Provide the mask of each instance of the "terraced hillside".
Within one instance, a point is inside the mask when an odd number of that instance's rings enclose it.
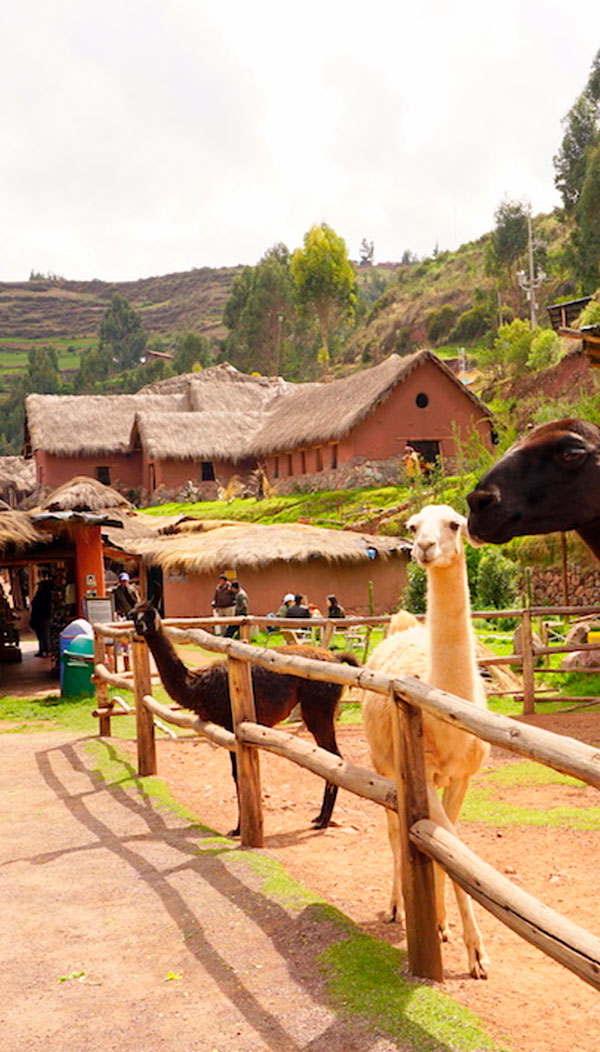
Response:
[[[142,316],[146,332],[164,335],[190,329],[208,335],[220,335],[222,311],[235,276],[241,268],[219,268],[206,268],[125,282],[50,280],[35,280],[16,283],[0,283],[0,342],[62,339],[71,340],[96,335],[103,314],[114,292],[120,292]]]

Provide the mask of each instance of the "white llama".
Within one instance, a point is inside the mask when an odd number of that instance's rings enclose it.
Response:
[[[466,519],[447,505],[429,505],[411,518],[407,524],[414,537],[413,558],[427,570],[427,611],[425,625],[417,624],[402,630],[402,621],[374,651],[367,663],[369,667],[393,676],[408,675],[418,677],[433,686],[485,707],[486,697],[475,654],[475,639],[472,627],[463,538],[466,533]],[[489,746],[476,737],[424,712],[423,721],[427,790],[431,818],[452,831],[472,775],[478,771],[489,754]],[[373,764],[379,774],[395,778],[392,726],[394,703],[386,696],[365,690],[363,698],[363,719]],[[487,978],[488,960],[469,896],[455,885],[471,976],[478,978]],[[394,878],[388,920],[396,920],[400,906],[398,818],[395,813],[387,810],[388,832],[394,858]],[[435,866],[436,914],[442,941],[448,938],[444,892],[444,872]],[[437,792],[438,787],[443,789],[442,801]]]

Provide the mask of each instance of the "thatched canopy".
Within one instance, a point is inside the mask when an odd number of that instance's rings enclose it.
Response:
[[[189,573],[200,574],[220,572],[222,566],[232,566],[239,570],[251,570],[262,569],[275,563],[307,562],[314,559],[322,559],[331,564],[367,562],[373,557],[369,550],[384,558],[410,550],[409,542],[396,538],[333,530],[302,524],[261,525],[236,523],[204,532],[184,532],[142,541],[136,545],[136,552],[150,563],[160,566],[167,573]]]
[[[0,554],[11,546],[20,549],[42,542],[46,539],[37,531],[32,521],[26,513],[11,509],[0,509]]]
[[[98,512],[118,508],[131,508],[131,504],[125,497],[112,487],[104,485],[94,478],[87,476],[76,476],[53,491],[47,496],[40,506],[41,511],[87,511]]]
[[[36,485],[36,466],[34,460],[19,456],[1,456],[0,461],[0,492],[13,492],[17,498],[31,494]]]
[[[26,399],[26,442],[30,452],[40,449],[55,455],[69,456],[102,454],[111,452],[124,453],[129,450],[132,425],[137,412],[143,410],[167,410],[171,415],[189,408],[187,394],[155,395],[139,393],[135,395],[64,396],[31,394]]]

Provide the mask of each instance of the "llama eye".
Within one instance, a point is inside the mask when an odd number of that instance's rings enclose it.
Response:
[[[576,464],[582,461],[587,455],[587,450],[585,449],[571,447],[561,450],[558,454],[558,459],[567,464]]]
[[[459,530],[460,526],[461,525],[457,522],[453,521],[449,523],[449,525],[450,529],[455,532]]]

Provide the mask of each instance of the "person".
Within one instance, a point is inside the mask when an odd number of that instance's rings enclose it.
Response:
[[[126,618],[132,608],[141,600],[137,589],[131,581],[128,573],[123,571],[119,575],[119,583],[113,591],[114,603],[116,615]]]
[[[287,609],[286,617],[291,618],[310,618],[310,612],[307,605],[303,604],[303,597],[301,593],[296,593],[294,596],[294,602]]]
[[[235,580],[231,582],[231,588],[235,597],[234,604],[233,616],[240,617],[247,616],[249,609],[249,598],[247,592],[240,586],[239,581]],[[239,625],[229,625],[225,631],[224,635],[230,637],[239,636]]]
[[[286,593],[278,610],[275,616],[279,618],[283,618],[287,616],[287,612],[290,606],[294,601],[294,595],[291,593]]]
[[[402,457],[406,476],[409,481],[421,476],[421,464],[419,455],[415,449],[410,445],[407,444]]]
[[[231,583],[224,572],[219,575],[218,581],[212,602],[211,602],[213,617],[230,617],[234,615],[235,598],[235,594]]]
[[[346,614],[344,608],[339,604],[335,595],[331,594],[327,596],[328,609],[327,612],[327,618],[345,618]]]
[[[52,581],[47,571],[42,571],[42,575],[31,603],[30,624],[36,635],[38,642],[38,651],[36,656],[43,657],[48,657],[50,653],[50,635],[52,600]]]

